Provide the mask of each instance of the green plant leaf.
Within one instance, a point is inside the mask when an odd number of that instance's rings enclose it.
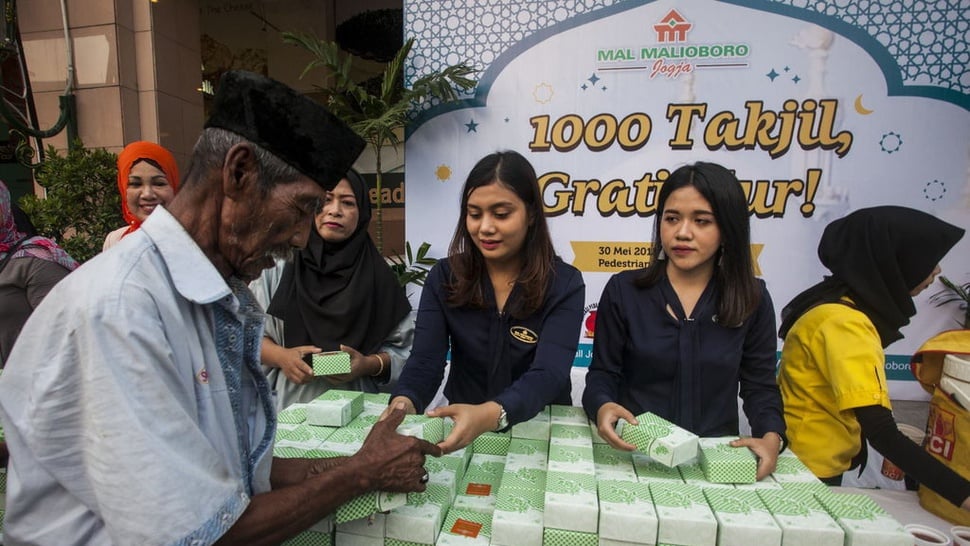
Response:
[[[962,328],[970,328],[970,283],[966,283],[962,285],[957,284],[946,277],[941,275],[937,279],[944,285],[944,289],[934,294],[930,297],[930,301],[938,307],[954,302],[958,302],[961,310],[963,311],[963,322],[957,321]]]
[[[56,241],[77,261],[83,262],[100,253],[106,234],[125,224],[121,214],[120,196],[117,187],[116,155],[103,149],[88,149],[79,141],[63,156],[52,146],[48,147],[46,159],[35,172],[36,181],[46,189],[46,198],[40,199],[30,193],[19,200],[20,206],[29,216],[40,234]]]
[[[327,71],[326,86],[315,86],[329,97],[328,104],[332,112],[346,123],[369,144],[377,158],[376,177],[381,181],[380,150],[383,145],[390,145],[396,149],[401,142],[399,135],[416,108],[429,99],[445,102],[454,101],[459,97],[457,90],[466,91],[474,87],[478,82],[470,77],[477,73],[476,69],[463,63],[449,66],[422,76],[414,81],[410,89],[404,85],[404,65],[414,43],[414,38],[407,40],[384,67],[378,92],[370,92],[364,82],[355,82],[352,77],[352,60],[356,57],[341,52],[339,45],[306,33],[282,32],[283,42],[306,50],[313,57],[301,74],[301,79],[314,70],[323,69]],[[378,201],[376,220],[376,244],[383,254],[383,220],[381,202]],[[418,263],[426,264],[422,259],[419,251]],[[414,262],[409,257],[407,267]]]

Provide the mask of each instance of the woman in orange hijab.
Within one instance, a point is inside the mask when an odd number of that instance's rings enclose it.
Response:
[[[124,236],[138,229],[142,223],[157,206],[166,205],[171,201],[178,189],[179,178],[177,166],[174,158],[170,152],[157,144],[145,141],[136,141],[126,146],[118,157],[118,186],[121,194],[122,212],[127,225],[108,234],[103,245],[103,251],[117,243]]]

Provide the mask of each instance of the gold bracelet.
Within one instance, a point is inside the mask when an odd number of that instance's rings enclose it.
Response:
[[[374,356],[376,356],[379,362],[380,366],[379,370],[376,374],[371,374],[371,377],[378,377],[382,375],[385,369],[385,363],[383,358],[382,358],[380,353],[375,353]]]

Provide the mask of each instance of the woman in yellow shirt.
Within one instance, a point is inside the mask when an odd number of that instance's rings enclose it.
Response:
[[[865,464],[865,440],[904,471],[955,504],[970,509],[970,483],[940,463],[899,432],[892,415],[884,368],[884,347],[903,337],[899,330],[917,312],[912,298],[929,286],[940,272],[939,262],[962,237],[964,230],[920,211],[896,206],[881,206],[858,210],[826,226],[817,250],[822,263],[832,274],[794,298],[783,310],[780,335],[784,340],[779,375],[790,449],[821,479],[831,485],[840,485],[843,472]]]

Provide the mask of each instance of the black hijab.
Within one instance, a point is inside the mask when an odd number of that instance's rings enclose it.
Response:
[[[822,264],[833,274],[796,296],[781,312],[782,323],[779,334],[783,339],[799,317],[818,304],[839,302],[846,295],[873,323],[879,333],[883,347],[903,337],[899,329],[907,324],[916,311],[910,292],[926,279],[946,254],[962,237],[965,231],[924,212],[897,206],[880,206],[858,210],[832,222],[825,228],[818,247],[818,254]]]
[[[267,309],[268,313],[283,320],[286,346],[315,345],[324,350],[338,350],[341,343],[367,354],[375,352],[395,327],[410,312],[411,307],[404,290],[371,239],[367,230],[372,215],[366,185],[357,171],[351,170],[346,175],[357,201],[359,216],[355,232],[347,239],[339,243],[327,243],[318,233],[314,224],[307,247],[296,254],[292,262],[286,265],[281,276],[280,284]]]

